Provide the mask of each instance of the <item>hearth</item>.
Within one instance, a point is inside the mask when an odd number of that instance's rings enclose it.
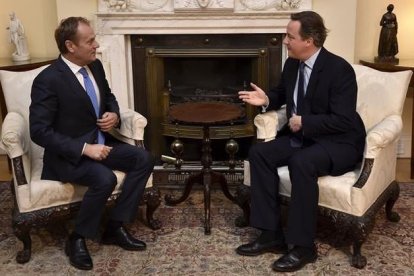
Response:
[[[252,106],[243,104],[236,95],[239,90],[249,89],[249,83],[254,82],[266,90],[270,87],[277,84],[280,76],[282,60],[282,34],[181,34],[173,35],[131,35],[132,62],[135,109],[149,119],[145,137],[147,147],[157,159],[162,155],[173,155],[170,151],[170,145],[173,140],[178,137],[184,142],[184,161],[200,160],[200,141],[196,140],[202,138],[202,127],[191,125],[177,125],[168,118],[168,111],[171,105],[191,101],[224,101],[239,104],[243,109],[243,117],[225,126],[216,126],[211,128],[210,135],[213,140],[213,160],[224,160],[228,159],[224,149],[227,139],[233,136],[239,143],[239,151],[236,157],[241,160],[247,156],[248,149],[253,141],[255,133],[252,120],[258,111]]]

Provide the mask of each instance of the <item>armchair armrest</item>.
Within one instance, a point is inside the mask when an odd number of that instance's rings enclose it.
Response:
[[[111,135],[122,141],[130,144],[141,145],[144,137],[144,129],[147,124],[147,119],[139,113],[127,108],[121,108],[120,113],[121,125],[119,129],[114,128],[111,132]]]
[[[366,139],[366,147],[365,158],[375,158],[381,149],[384,148],[397,139],[398,139],[400,134],[402,130],[402,120],[400,115],[392,115],[387,117],[376,125],[370,130],[368,131]]]
[[[263,113],[257,115],[254,119],[254,123],[257,129],[257,139],[263,140],[266,142],[275,139],[278,130],[287,123],[286,112],[286,107],[284,106],[276,111],[270,111]]]
[[[2,129],[0,145],[1,148],[6,151],[10,159],[21,156],[28,152],[30,145],[28,129],[27,123],[23,117],[19,113],[13,112],[9,112],[5,118],[2,125]]]

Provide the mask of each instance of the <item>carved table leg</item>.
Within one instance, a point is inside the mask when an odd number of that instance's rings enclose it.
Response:
[[[205,220],[205,234],[211,234],[210,213],[210,198],[211,192],[210,188],[212,181],[212,172],[211,167],[212,161],[211,148],[211,144],[209,132],[209,128],[206,124],[203,128],[203,132],[202,153],[201,162],[203,166],[202,173],[203,177],[204,193],[204,198]]]
[[[205,230],[205,234],[207,235],[211,234],[210,212],[210,198],[211,192],[210,188],[211,180],[211,172],[207,171],[203,173],[204,195],[204,200],[205,220],[204,226]]]
[[[214,172],[212,172],[213,176],[213,183],[219,183],[222,191],[225,196],[231,201],[234,202],[234,200],[235,200],[233,196],[230,192],[228,188],[227,181],[225,177],[222,173]]]
[[[194,184],[195,183],[203,184],[202,183],[202,173],[196,173],[198,174],[190,175],[189,177],[186,181],[185,185],[185,189],[182,195],[182,196],[177,199],[176,199],[171,195],[169,194],[165,195],[165,202],[169,205],[175,205],[180,203],[187,199],[191,191]]]

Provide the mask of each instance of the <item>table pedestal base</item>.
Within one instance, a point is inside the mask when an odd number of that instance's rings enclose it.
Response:
[[[212,171],[211,167],[212,161],[211,152],[211,148],[209,132],[209,128],[206,124],[203,128],[202,160],[201,160],[203,167],[200,173],[195,174],[190,176],[187,180],[185,184],[185,188],[182,196],[175,200],[171,195],[165,195],[165,200],[168,205],[175,205],[180,203],[187,199],[194,184],[198,183],[204,186],[204,199],[205,221],[204,226],[205,230],[205,234],[211,234],[210,213],[210,203],[211,185],[215,183],[219,183],[222,191],[227,198],[233,202],[235,202],[234,198],[231,194],[228,189],[227,182],[225,176],[221,173]]]
[[[192,175],[188,178],[185,184],[185,189],[183,193],[179,198],[175,199],[170,195],[165,195],[165,200],[168,205],[175,205],[181,203],[187,199],[194,184],[197,183],[203,185],[204,189],[204,204],[205,220],[204,224],[205,234],[207,235],[211,234],[210,211],[210,204],[211,184],[219,183],[224,195],[230,200],[234,203],[234,198],[229,191],[227,186],[227,182],[223,174],[218,172],[208,171],[202,171],[202,172]]]

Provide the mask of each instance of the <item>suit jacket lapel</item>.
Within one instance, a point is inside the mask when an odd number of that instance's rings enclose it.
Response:
[[[305,98],[305,102],[308,103],[312,97],[313,93],[315,92],[320,76],[319,76],[323,69],[325,63],[326,57],[326,49],[322,48],[315,62],[311,73],[306,92]]]
[[[292,61],[292,65],[289,66],[290,69],[285,70],[286,76],[286,80],[288,80],[284,83],[286,91],[287,116],[290,118],[292,114],[292,110],[294,110],[295,101],[294,98],[294,91],[296,84],[296,80],[298,75],[299,65],[299,60],[294,60],[296,61]]]
[[[67,65],[61,58],[58,58],[57,62],[57,66],[62,75],[62,79],[65,80],[68,85],[69,89],[67,89],[71,92],[76,93],[79,97],[81,99],[87,103],[85,104],[89,107],[88,109],[91,114],[95,117],[97,117],[96,116],[93,105],[90,99],[85,90],[82,86],[79,81],[73,73],[72,71]]]

